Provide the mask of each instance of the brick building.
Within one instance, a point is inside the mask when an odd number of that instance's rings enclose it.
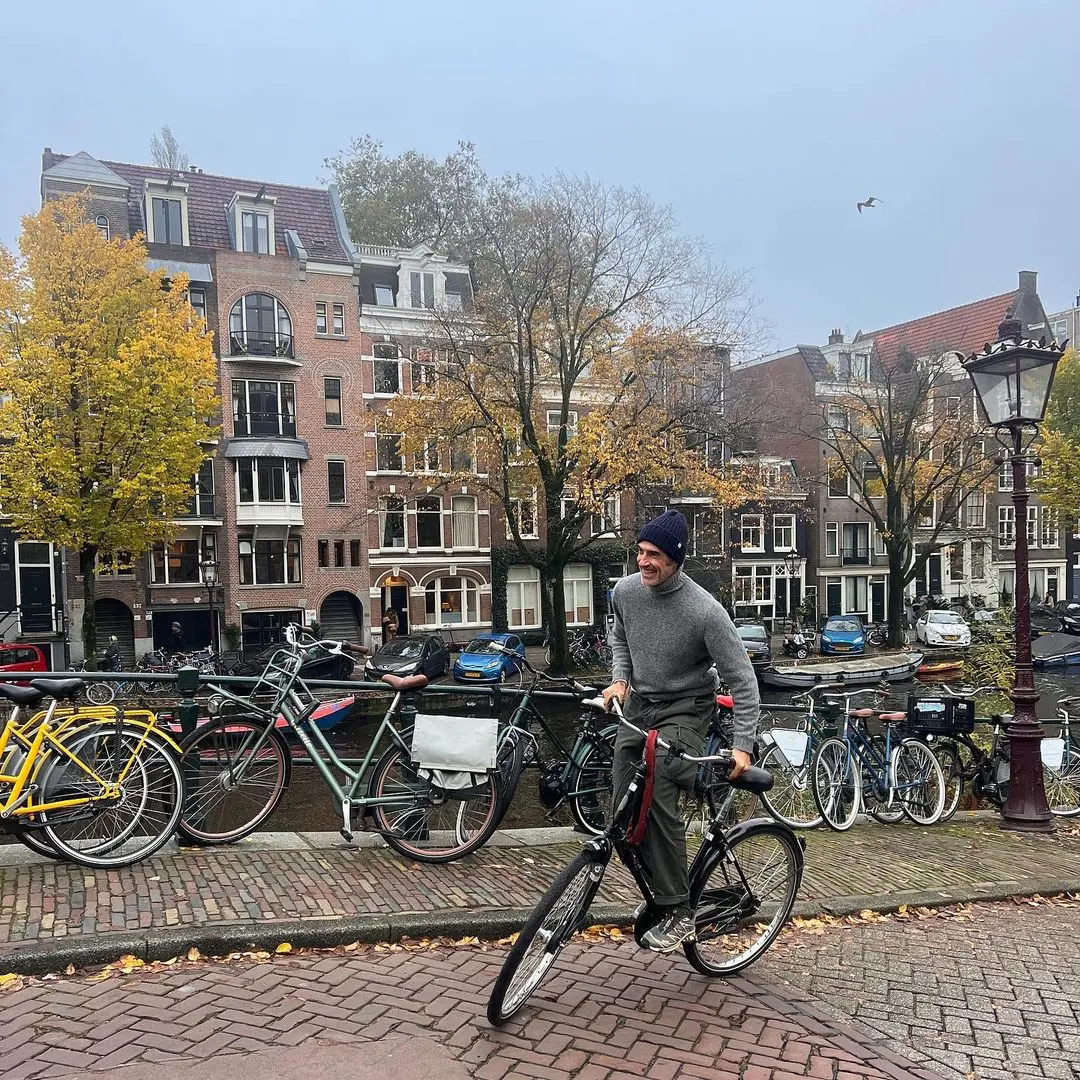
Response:
[[[126,566],[102,567],[97,590],[99,636],[117,633],[130,658],[167,641],[171,624],[179,621],[188,648],[216,641],[227,647],[238,631],[243,649],[255,650],[278,639],[285,622],[318,620],[327,634],[361,639],[368,623],[363,400],[359,311],[360,261],[333,190],[290,186],[206,174],[196,167],[178,173],[155,167],[56,154],[47,148],[42,155],[41,199],[89,190],[89,215],[107,237],[146,236],[152,265],[188,275],[190,303],[206,320],[218,358],[223,424],[213,457],[193,480],[189,513],[176,522],[175,539]],[[74,575],[68,582],[70,626],[78,634],[83,583]]]

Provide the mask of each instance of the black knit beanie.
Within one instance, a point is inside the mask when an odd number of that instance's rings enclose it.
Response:
[[[645,541],[653,544],[671,558],[680,567],[685,559],[688,529],[685,517],[678,510],[670,509],[643,527],[639,535],[639,541]]]

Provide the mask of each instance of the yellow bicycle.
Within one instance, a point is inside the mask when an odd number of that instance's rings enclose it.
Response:
[[[128,713],[102,708],[70,710],[59,705],[83,691],[82,679],[34,680],[29,687],[0,685],[0,696],[18,706],[35,707],[49,696],[48,708],[21,722],[16,708],[0,732],[0,826],[35,850],[95,868],[124,866],[155,853],[173,835],[182,809],[184,790],[176,742],[157,726],[154,714],[139,710]]]

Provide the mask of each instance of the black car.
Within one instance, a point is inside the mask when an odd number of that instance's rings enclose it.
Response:
[[[451,658],[449,650],[442,636],[437,633],[424,633],[391,638],[365,664],[365,679],[376,682],[384,673],[405,676],[421,673],[433,680],[445,675],[449,669]]]
[[[300,674],[302,679],[321,679],[334,680],[351,678],[354,668],[354,661],[347,655],[328,652],[322,648],[310,650],[301,667]],[[250,657],[246,657],[228,673],[245,676],[257,676],[261,674],[270,658],[282,646],[274,645]]]
[[[756,669],[771,663],[771,647],[769,634],[765,626],[760,620],[752,619],[736,619],[735,624],[737,632],[745,647],[752,664]]]

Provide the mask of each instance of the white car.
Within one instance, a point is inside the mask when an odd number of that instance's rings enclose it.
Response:
[[[968,647],[971,643],[971,634],[969,626],[961,616],[955,612],[946,610],[928,610],[917,620],[915,627],[916,640],[930,646]]]

